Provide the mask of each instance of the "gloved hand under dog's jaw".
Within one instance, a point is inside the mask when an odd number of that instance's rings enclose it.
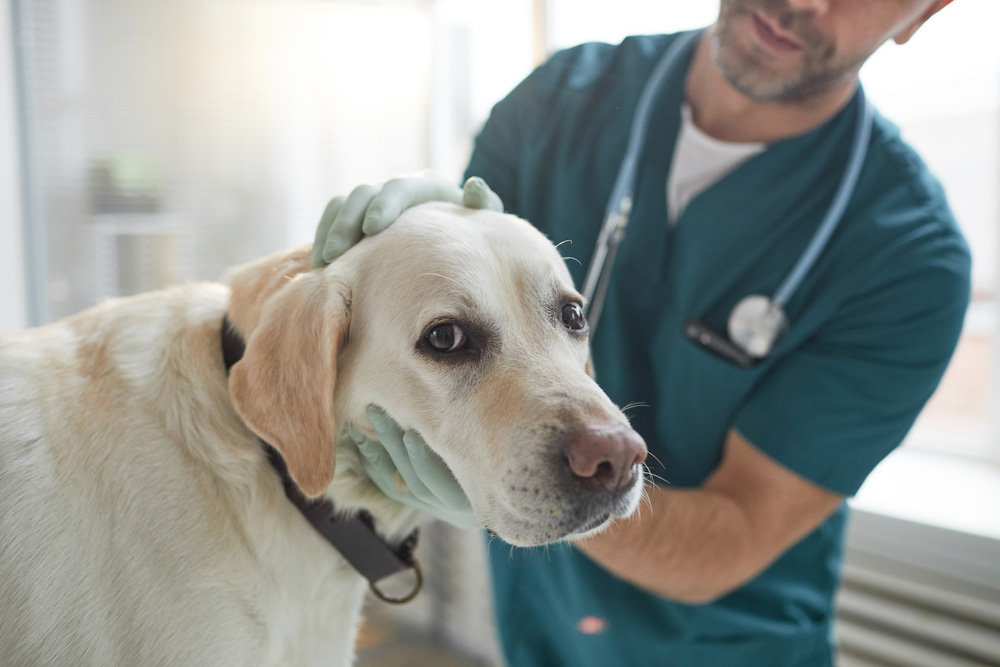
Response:
[[[347,196],[338,196],[331,200],[324,211],[317,229],[311,257],[313,268],[321,268],[329,264],[367,235],[376,234],[391,225],[403,211],[416,205],[432,201],[445,201],[476,209],[486,209],[503,212],[503,203],[481,178],[471,177],[461,189],[443,178],[429,174],[393,179],[381,185],[363,185],[356,188]]]
[[[376,435],[376,439],[369,438],[352,426],[348,426],[348,434],[358,447],[363,468],[376,485],[389,497],[421,510],[436,518],[460,528],[480,528],[468,498],[443,460],[432,450],[415,430],[404,431],[396,422],[377,406],[368,406],[366,413]],[[397,474],[404,483],[398,484]]]

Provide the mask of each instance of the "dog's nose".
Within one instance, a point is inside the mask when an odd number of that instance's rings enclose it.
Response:
[[[566,443],[564,451],[565,457],[574,477],[588,489],[595,492],[612,493],[632,485],[637,473],[636,464],[641,464],[647,456],[647,447],[641,436],[631,428],[616,425],[612,427],[587,426],[575,432]]]

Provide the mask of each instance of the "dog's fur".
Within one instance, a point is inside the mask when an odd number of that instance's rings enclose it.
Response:
[[[637,507],[640,481],[610,493],[596,493],[574,483],[565,466],[564,442],[581,428],[628,429],[626,420],[586,373],[587,337],[562,326],[559,309],[578,298],[562,260],[549,242],[525,222],[501,214],[430,203],[410,210],[390,229],[361,243],[324,270],[310,270],[308,250],[276,255],[235,270],[229,285],[199,284],[112,301],[46,327],[0,336],[0,665],[348,665],[366,583],[296,512],[262,451],[257,434],[280,450],[296,483],[310,496],[327,495],[343,513],[368,509],[382,535],[397,540],[418,524],[420,513],[385,496],[362,471],[355,446],[343,433],[348,423],[373,436],[363,412],[368,404],[379,404],[404,427],[417,429],[454,472],[482,523],[513,544],[539,544],[584,534],[608,515],[626,516]],[[471,338],[468,348],[446,355],[427,346],[426,332],[438,323],[459,323]],[[248,346],[227,383],[220,347],[220,324],[226,312]]]

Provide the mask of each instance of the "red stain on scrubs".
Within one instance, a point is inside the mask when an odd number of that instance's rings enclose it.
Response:
[[[608,622],[604,619],[593,616],[585,616],[578,621],[576,625],[576,629],[583,634],[592,635],[602,634],[607,628]]]

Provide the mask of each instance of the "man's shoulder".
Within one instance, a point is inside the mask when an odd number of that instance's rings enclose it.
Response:
[[[876,113],[868,155],[857,189],[857,202],[865,214],[863,218],[870,233],[876,236],[890,235],[900,240],[909,239],[911,247],[917,245],[951,246],[961,253],[968,254],[968,249],[958,223],[949,204],[945,190],[916,149],[907,142],[896,125],[881,115]]]
[[[884,176],[891,177],[897,184],[909,187],[913,198],[922,202],[942,202],[946,199],[944,192],[935,179],[918,151],[904,139],[898,126],[880,114],[876,113],[874,123],[870,153],[878,162],[878,166]]]
[[[956,312],[956,321],[960,321],[970,288],[971,274],[971,251],[947,199],[945,191],[916,150],[907,143],[896,125],[877,114],[868,155],[851,204],[845,215],[845,228],[838,245],[851,251],[844,254],[853,258],[846,266],[859,294],[880,294],[892,306],[884,309],[886,317],[897,311],[922,310],[934,302],[943,310],[961,302],[962,306]]]

